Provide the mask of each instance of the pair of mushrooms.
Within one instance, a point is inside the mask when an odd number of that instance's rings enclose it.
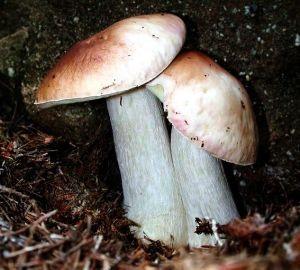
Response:
[[[37,93],[37,104],[43,108],[56,105],[78,102],[107,97],[107,104],[112,126],[116,152],[121,174],[125,205],[128,218],[139,224],[139,228],[134,228],[137,238],[143,238],[146,234],[149,238],[177,246],[188,244],[193,247],[215,243],[215,237],[195,234],[195,217],[211,218],[222,225],[239,216],[225,177],[220,159],[237,164],[245,165],[254,163],[256,157],[257,139],[256,125],[249,98],[243,86],[231,75],[209,58],[198,52],[193,51],[182,53],[174,60],[184,43],[186,31],[183,21],[176,16],[169,14],[155,14],[133,17],[117,22],[103,31],[75,44],[58,62],[42,81]],[[170,141],[160,103],[155,95],[162,101],[169,121],[173,124]]]

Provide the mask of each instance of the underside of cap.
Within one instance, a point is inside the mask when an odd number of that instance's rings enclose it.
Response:
[[[105,97],[121,93],[144,84],[155,77],[165,69],[171,62],[180,50],[184,42],[186,30],[183,21],[177,16],[170,14],[154,14],[133,17],[119,21],[101,32],[75,44],[57,63],[49,72],[41,83],[37,93],[36,103],[41,107],[48,107],[60,104],[72,103]]]
[[[240,82],[211,59],[199,52],[192,51],[180,54],[165,71],[151,82],[147,84],[148,88],[158,86],[163,87],[164,93],[164,105],[165,109],[168,113],[168,119],[178,131],[193,143],[212,154],[213,156],[232,163],[243,165],[253,164],[256,159],[258,140],[256,121],[248,94]]]

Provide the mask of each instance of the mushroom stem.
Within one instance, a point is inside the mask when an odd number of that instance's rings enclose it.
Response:
[[[222,225],[239,216],[238,212],[225,176],[221,161],[215,158],[205,151],[198,148],[176,130],[172,127],[171,142],[171,148],[174,165],[181,191],[182,198],[186,213],[188,232],[188,242],[191,247],[199,247],[202,245],[208,245],[215,244],[217,239],[213,236],[201,235],[194,234],[196,226],[195,218],[211,218]]]
[[[139,224],[140,228],[136,228],[135,234],[139,238],[146,236],[154,240],[160,240],[167,244],[177,246],[186,244],[187,240],[185,213],[181,198],[179,192],[179,187],[174,176],[174,169],[171,156],[170,143],[161,107],[158,100],[150,93],[143,88],[121,95],[107,98],[107,104],[112,126],[115,146],[118,161],[122,179],[124,198],[124,204],[126,208],[128,218]]]

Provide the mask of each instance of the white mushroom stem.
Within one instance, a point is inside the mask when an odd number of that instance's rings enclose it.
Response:
[[[112,125],[115,147],[122,179],[124,198],[124,202],[127,212],[128,218],[139,224],[139,228],[135,228],[137,237],[142,238],[146,235],[151,239],[156,240],[160,240],[167,244],[184,245],[187,243],[187,234],[184,207],[180,196],[178,184],[174,175],[174,169],[171,156],[170,143],[161,107],[158,100],[150,93],[143,88],[129,92],[123,95],[111,97],[107,100],[108,109]]]
[[[215,158],[205,151],[199,148],[193,144],[186,138],[173,128],[171,136],[171,148],[175,171],[179,180],[181,190],[181,194],[185,209],[187,218],[188,234],[188,242],[191,247],[200,247],[201,245],[216,244],[217,240],[215,236],[199,235],[194,233],[196,228],[195,217],[214,219],[217,223],[224,224],[239,216],[238,212],[225,176],[221,161]]]

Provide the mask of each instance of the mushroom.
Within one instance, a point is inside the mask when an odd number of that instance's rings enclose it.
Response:
[[[143,238],[143,234],[152,239],[160,240],[167,244],[177,246],[186,245],[187,241],[187,231],[185,218],[185,214],[179,191],[179,187],[175,176],[170,147],[170,140],[165,123],[161,106],[153,94],[141,88],[131,93],[120,97],[118,96],[112,97],[107,100],[108,109],[112,126],[117,157],[122,179],[124,198],[124,203],[128,212],[128,218],[140,224],[141,228],[136,231],[137,238]],[[121,98],[122,106],[119,106]]]
[[[104,30],[74,45],[57,63],[49,72],[42,82],[37,93],[37,104],[43,108],[56,105],[78,102],[108,97],[107,101],[113,132],[116,151],[121,174],[125,205],[128,212],[128,217],[141,226],[136,229],[136,235],[142,238],[144,234],[153,239],[162,241],[168,244],[181,245],[187,242],[184,208],[179,193],[178,183],[175,182],[174,171],[171,157],[170,144],[160,106],[149,93],[142,88],[135,89],[146,83],[161,73],[171,62],[182,47],[185,37],[185,27],[183,21],[176,16],[169,14],[156,14],[132,17],[118,22]],[[131,89],[135,90],[124,93]]]
[[[168,114],[168,119],[173,125],[171,140],[172,157],[176,173],[180,183],[181,193],[187,217],[189,240],[190,246],[196,247],[206,244],[214,244],[215,238],[202,235],[198,236],[194,233],[195,225],[195,217],[212,219],[216,222],[223,224],[239,216],[222,167],[220,159],[229,162],[242,165],[247,165],[255,163],[258,138],[256,124],[249,97],[241,83],[211,59],[199,52],[193,51],[180,54],[165,71],[145,86],[164,102],[164,107]]]

